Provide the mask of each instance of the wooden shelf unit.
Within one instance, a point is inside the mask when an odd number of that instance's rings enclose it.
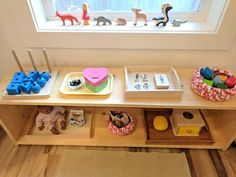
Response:
[[[0,123],[8,135],[16,144],[51,145],[69,145],[92,146],[111,146],[134,147],[146,147],[169,148],[189,148],[212,149],[219,149],[226,150],[236,138],[236,118],[234,117],[236,112],[236,97],[226,102],[212,102],[200,97],[191,90],[189,83],[194,70],[182,68],[176,69],[180,76],[183,87],[183,95],[181,99],[177,99],[149,98],[127,99],[124,92],[125,88],[123,68],[109,68],[109,72],[114,75],[114,87],[112,94],[107,96],[67,96],[60,94],[59,89],[63,81],[65,75],[70,72],[82,71],[82,67],[68,67],[64,68],[57,68],[60,72],[53,89],[54,90],[50,98],[44,99],[6,99],[0,98]],[[215,142],[209,145],[197,144],[150,144],[146,144],[146,128],[144,118],[144,109],[148,108],[163,109],[167,108],[178,109],[176,108],[193,109],[203,109],[204,115],[210,130],[214,138]],[[49,105],[73,107],[79,109],[91,110],[92,127],[91,130],[91,138],[79,138],[77,130],[69,129],[59,135],[54,135],[47,133],[40,134],[33,125],[35,118],[35,109],[36,105]],[[105,121],[106,116],[108,110],[115,110],[113,109],[126,111],[132,114],[135,118],[137,126],[134,132],[130,136],[121,137],[114,135],[106,128]],[[0,83],[1,89],[5,88],[11,77],[7,75]]]

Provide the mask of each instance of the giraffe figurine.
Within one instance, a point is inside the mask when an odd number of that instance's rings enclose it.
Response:
[[[167,3],[165,4],[163,4],[161,10],[161,11],[163,15],[163,17],[154,18],[151,20],[155,21],[157,27],[158,26],[161,24],[164,26],[166,26],[167,22],[168,24],[169,19],[168,12],[173,8],[171,4]]]

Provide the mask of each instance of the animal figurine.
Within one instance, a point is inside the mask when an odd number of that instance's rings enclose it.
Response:
[[[164,3],[161,9],[161,11],[163,15],[163,17],[155,18],[151,19],[156,22],[156,26],[160,26],[158,25],[163,24],[163,26],[166,26],[167,22],[168,24],[169,19],[168,12],[173,8],[171,4],[167,3],[165,5]]]
[[[124,112],[114,111],[109,111],[109,114],[111,121],[116,127],[121,128],[127,125],[131,122],[131,119],[128,114]]]
[[[112,23],[111,20],[110,20],[103,16],[98,16],[100,17],[94,18],[94,21],[97,21],[97,24],[95,25],[100,25],[98,24],[103,23],[104,27],[108,22],[111,26]]]
[[[144,21],[144,25],[147,26],[147,16],[143,13],[139,13],[143,10],[136,8],[132,8],[131,10],[134,14],[135,12],[135,17],[134,26],[138,25],[137,24],[138,19],[139,20],[143,20]]]
[[[62,14],[64,15],[60,14],[57,10],[56,12],[56,16],[60,18],[63,23],[63,25],[65,25],[65,21],[68,20],[71,22],[71,25],[74,25],[74,20],[79,26],[81,23],[75,16],[68,14]]]
[[[118,26],[122,26],[126,25],[127,21],[126,19],[122,18],[117,18],[116,22]]]
[[[37,109],[39,113],[36,118],[36,126],[39,130],[43,130],[46,126],[46,130],[48,130],[52,133],[56,135],[60,133],[59,132],[56,125],[58,121],[59,123],[62,131],[63,130],[66,128],[66,122],[65,118],[66,116],[66,112],[64,108],[62,107],[44,106],[37,106]]]
[[[175,27],[180,27],[181,25],[182,24],[187,22],[188,21],[183,21],[175,19],[172,21],[172,25]]]
[[[89,18],[88,13],[88,4],[87,3],[83,3],[83,11],[82,18],[84,22],[83,25],[85,26],[89,25],[90,16]]]

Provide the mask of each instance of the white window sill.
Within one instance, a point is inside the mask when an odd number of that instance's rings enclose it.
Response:
[[[71,26],[70,21],[66,21],[66,25],[64,26],[63,26],[61,21],[47,21],[43,23],[37,26],[37,31],[40,32],[94,32],[98,33],[97,32],[126,33],[191,33],[204,34],[202,33],[209,34],[215,34],[216,32],[214,29],[214,27],[209,25],[209,23],[205,22],[187,22],[178,27],[173,26],[169,21],[165,27],[161,26],[155,26],[154,22],[150,21],[147,26],[144,26],[142,21],[138,22],[136,27],[134,26],[132,21],[128,22],[125,26],[119,26],[114,22],[112,22],[112,25],[107,25],[105,26],[101,25],[97,26],[95,21],[90,21],[90,25],[86,26],[76,24]]]
[[[97,26],[95,22],[91,21],[89,26],[77,25],[71,26],[68,22],[64,27],[61,21],[50,21],[42,24],[37,28],[37,32],[40,32],[40,39],[35,40],[31,41],[28,45],[32,47],[65,48],[95,49],[125,49],[123,50],[132,49],[137,50],[141,49],[148,50],[216,50],[227,50],[230,48],[235,36],[234,34],[225,34],[217,33],[209,23],[199,22],[198,23],[190,22],[183,24],[179,27],[173,27],[169,22],[166,27],[156,27],[154,22],[149,22],[147,26],[143,26],[140,21],[137,26],[133,26],[133,22],[129,22],[126,26],[118,26],[115,24],[104,26]],[[40,41],[40,47],[38,41],[38,40]]]

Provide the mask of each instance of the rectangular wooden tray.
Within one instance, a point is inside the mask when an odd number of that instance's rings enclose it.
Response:
[[[170,144],[183,145],[190,145],[203,144],[207,145],[215,143],[214,142],[214,140],[210,132],[211,131],[206,128],[202,128],[202,129],[199,136],[174,136],[171,125],[169,117],[170,117],[172,113],[172,109],[169,109],[165,110],[145,110],[145,118],[147,135],[146,139],[146,143],[149,144],[165,144],[172,145]],[[165,116],[168,120],[169,126],[167,130],[165,131],[158,131],[154,129],[153,125],[153,121],[154,119],[157,115],[161,115]]]
[[[66,74],[66,75],[61,86],[60,91],[62,94],[69,95],[107,95],[111,93],[113,88],[113,75],[111,74],[108,75],[108,83],[106,87],[104,89],[97,93],[93,92],[86,87],[87,86],[81,86],[83,87],[77,90],[73,90],[69,88],[68,84],[68,80],[69,78],[78,77],[82,77],[83,75],[83,73],[81,72],[73,72]]]
[[[176,71],[173,67],[169,66],[126,66],[128,67],[124,67],[125,79],[125,96],[129,98],[134,98],[141,97],[152,98],[156,97],[161,98],[159,97],[174,98],[179,98],[182,96],[182,92],[183,92],[180,80],[178,75]],[[170,85],[171,86],[167,89],[160,89],[156,88],[156,86],[154,76],[156,74],[166,74],[168,78]],[[147,77],[149,85],[149,89],[147,90],[141,87],[142,88],[138,91],[135,87],[135,82],[136,74],[145,74]],[[141,84],[143,83],[141,80]]]
[[[34,116],[32,119],[29,124],[31,124],[30,125],[25,136],[27,138],[28,136],[43,137],[43,136],[49,138],[57,138],[59,139],[68,137],[66,138],[69,138],[74,137],[80,139],[90,139],[92,135],[91,133],[92,125],[92,120],[93,114],[92,110],[91,110],[87,109],[89,110],[84,110],[84,114],[86,119],[86,122],[84,126],[80,127],[75,127],[69,124],[68,119],[67,117],[67,126],[65,130],[61,130],[60,127],[59,123],[57,124],[57,128],[59,132],[59,135],[55,135],[53,134],[48,130],[46,128],[40,131],[41,130],[38,130],[35,124],[35,121],[37,114],[36,112]],[[68,112],[69,114],[69,109]]]

